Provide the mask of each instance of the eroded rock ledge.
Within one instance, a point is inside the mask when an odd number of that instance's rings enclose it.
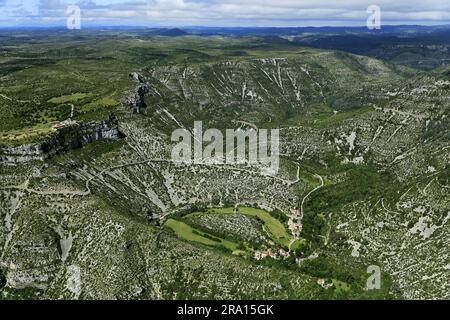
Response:
[[[136,72],[129,73],[129,78],[134,81],[137,82],[137,86],[128,93],[125,97],[122,102],[124,105],[129,107],[135,113],[140,113],[141,109],[146,107],[145,100],[145,95],[153,95],[152,91],[146,83],[144,76]]]
[[[17,146],[0,146],[0,163],[9,164],[20,163],[32,161],[43,161],[55,154],[73,149],[79,148],[85,145],[101,139],[118,139],[124,136],[118,129],[118,121],[114,114],[110,113],[107,119],[99,122],[95,121],[83,123],[72,122],[60,127],[52,134],[41,141],[35,143],[25,144]]]

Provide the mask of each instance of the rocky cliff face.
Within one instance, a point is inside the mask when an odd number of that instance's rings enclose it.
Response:
[[[53,134],[41,141],[34,143],[11,147],[7,146],[0,147],[0,163],[20,163],[32,161],[42,161],[48,158],[54,154],[60,152],[81,147],[86,144],[103,139],[119,139],[121,134],[118,128],[118,122],[116,117],[111,113],[106,120],[99,122],[91,122],[79,124],[77,123],[59,129]]]
[[[146,108],[145,99],[145,95],[153,95],[151,91],[149,86],[145,82],[145,78],[140,74],[136,72],[132,72],[129,76],[131,80],[132,80],[138,83],[137,86],[126,95],[123,101],[124,105],[132,109],[134,113],[140,113],[141,108]]]
[[[111,113],[108,118],[100,123],[94,122],[87,125],[88,128],[82,129],[82,135],[80,141],[79,141],[81,145],[94,142],[95,141],[103,139],[119,139],[122,135],[118,128],[118,122],[116,117]]]

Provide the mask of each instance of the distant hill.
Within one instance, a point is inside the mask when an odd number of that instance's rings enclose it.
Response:
[[[164,36],[175,37],[179,36],[183,36],[188,35],[188,33],[182,30],[177,28],[172,28],[174,29],[167,29],[160,32],[159,35]]]

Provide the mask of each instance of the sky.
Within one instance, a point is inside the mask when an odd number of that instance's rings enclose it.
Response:
[[[65,26],[68,18],[67,9],[69,5],[78,5],[81,13],[81,26],[135,26],[168,27],[204,26],[217,27],[264,27],[273,26],[277,27],[310,26],[364,26],[370,14],[366,9],[371,5],[377,5],[381,10],[381,25],[417,24],[428,25],[450,24],[450,0],[0,0],[0,27],[25,26]]]

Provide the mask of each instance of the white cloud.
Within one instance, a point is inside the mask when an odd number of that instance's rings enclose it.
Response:
[[[16,21],[24,23],[45,24],[45,21],[59,21],[62,25],[65,20],[65,7],[70,4],[76,4],[80,6],[82,11],[82,16],[88,23],[100,25],[133,25],[178,26],[195,25],[218,26],[297,26],[320,25],[364,25],[367,18],[366,8],[374,3],[382,8],[382,21],[386,24],[411,24],[450,23],[450,0],[344,0],[332,2],[328,0],[0,0],[2,8],[2,15],[0,21],[2,25]]]

